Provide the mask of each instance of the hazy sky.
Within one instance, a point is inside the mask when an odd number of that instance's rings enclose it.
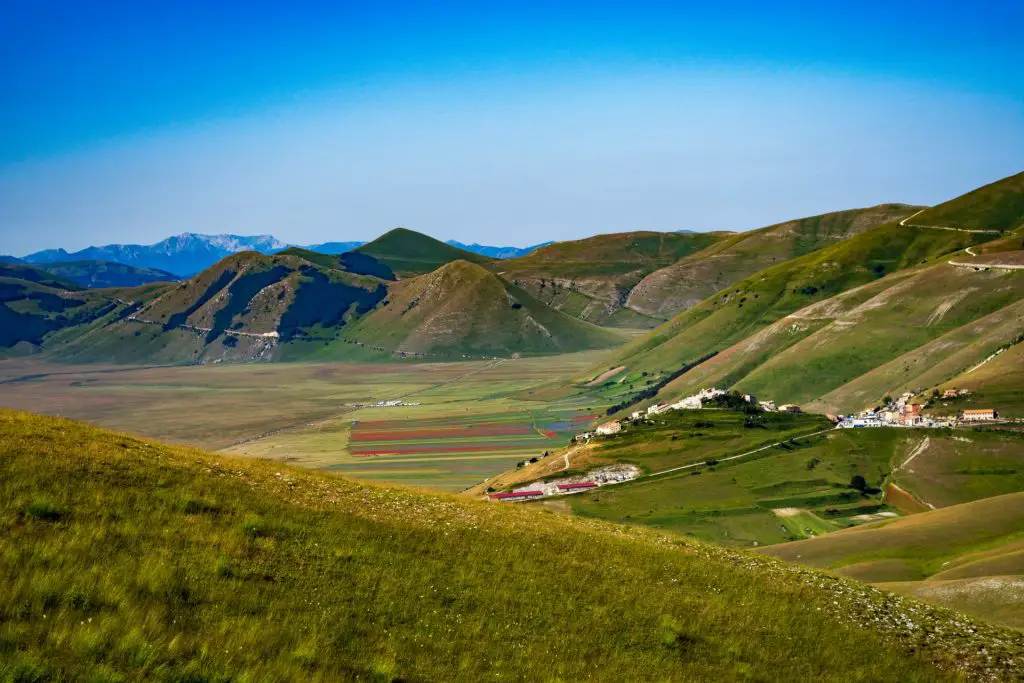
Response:
[[[37,1],[0,6],[0,253],[24,254],[45,247],[77,248],[114,242],[150,243],[177,232],[269,233],[292,243],[369,239],[399,224],[444,239],[520,245],[622,230],[747,229],[799,216],[890,201],[935,203],[1024,168],[1024,52],[1019,31],[1024,22],[1024,3],[980,1],[956,8],[930,2],[783,3],[721,1],[680,11],[678,2],[467,3],[127,2]]]

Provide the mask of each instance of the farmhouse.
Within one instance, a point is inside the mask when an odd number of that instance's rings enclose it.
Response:
[[[658,403],[651,406],[647,408],[647,416],[653,416],[661,414],[669,410],[670,406],[662,403]]]
[[[953,388],[945,389],[942,395],[942,398],[955,398],[959,395],[957,389]]]
[[[969,422],[982,421],[990,421],[996,419],[997,415],[996,411],[993,409],[971,409],[962,411],[960,418],[961,420]]]
[[[792,404],[785,404],[778,407],[778,411],[788,413],[797,414],[802,412],[799,406]]]
[[[526,491],[501,492],[492,494],[488,497],[492,500],[504,500],[511,501],[531,499],[543,496],[544,492],[540,490],[530,490]]]
[[[602,435],[610,435],[618,433],[621,431],[622,427],[620,422],[616,420],[605,423],[596,428],[596,433]]]

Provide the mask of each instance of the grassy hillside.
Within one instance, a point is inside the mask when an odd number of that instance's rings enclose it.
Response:
[[[356,249],[356,252],[368,255],[385,264],[400,276],[405,277],[429,273],[446,264],[458,260],[462,260],[479,264],[490,264],[494,259],[457,248],[423,234],[403,228],[397,228]]]
[[[5,412],[0,413],[0,673],[3,680],[495,680],[504,679],[619,680],[954,680],[960,676],[1011,679],[1024,645],[1024,636],[970,622],[965,618],[811,570],[637,530],[574,520],[515,506],[503,506],[365,485],[277,464],[219,457],[144,441],[57,419]]]
[[[509,284],[479,265],[460,260],[448,264],[429,274],[403,281],[392,287],[386,300],[378,309],[355,324],[346,332],[351,338],[393,349],[435,355],[459,357],[464,354],[508,356],[515,353],[550,353],[609,347],[621,344],[623,340],[612,333],[563,314],[538,302],[521,289]]]
[[[1024,225],[1024,171],[987,185],[944,203],[926,210],[909,221],[915,224],[954,227],[963,229],[1011,231]]]
[[[757,272],[838,242],[886,223],[907,217],[920,208],[901,204],[887,204],[874,207],[837,212],[795,220],[731,236],[648,275],[630,291],[627,304],[631,309],[648,315],[667,318],[701,302],[715,293]]]
[[[955,411],[967,408],[995,408],[1002,414],[1017,416],[1024,416],[1024,343],[1024,339],[1013,338],[1013,343],[996,350],[977,365],[937,386],[940,391],[952,388],[969,390],[970,395],[943,406],[941,402],[934,407],[934,411],[940,414],[948,410]]]
[[[172,282],[181,279],[176,275],[159,269],[136,267],[118,263],[103,261],[76,261],[47,264],[46,269],[56,276],[75,283],[80,286],[91,288],[134,287],[155,282]]]
[[[560,242],[539,248],[526,256],[493,264],[501,276],[528,291],[538,299],[563,312],[598,324],[621,327],[654,327],[659,321],[624,305],[633,287],[650,273],[726,239],[729,233],[665,233],[648,231],[602,235],[580,240]]]
[[[45,343],[61,330],[81,328],[104,316],[112,313],[120,307],[116,302],[94,293],[53,288],[44,283],[57,284],[49,274],[41,273],[39,282],[0,276],[0,358],[37,353]]]
[[[26,281],[58,290],[73,291],[81,290],[83,286],[76,283],[67,278],[59,276],[52,272],[26,263],[10,263],[0,262],[0,277]]]
[[[629,385],[656,379],[755,335],[782,318],[810,305],[851,290],[849,304],[861,304],[877,292],[866,285],[874,283],[883,288],[887,283],[878,282],[887,275],[984,241],[987,235],[901,226],[893,222],[836,244],[755,274],[683,313],[652,332],[628,345],[606,365],[612,367],[623,365],[627,368],[605,392],[611,395],[629,395]],[[814,323],[793,327],[786,343],[795,343],[818,328]],[[603,366],[593,370],[592,378],[607,369]]]
[[[831,569],[841,574],[877,583],[1007,625],[1024,627],[1024,601],[1020,589],[1024,572],[1024,493],[1013,493],[847,530],[809,540],[775,546],[763,550],[766,554],[812,566]]]
[[[322,267],[296,255],[266,256],[253,251],[232,255],[193,278],[156,292],[137,290],[122,293],[130,298],[131,316],[109,322],[63,344],[53,346],[52,355],[64,361],[155,362],[170,363],[223,360],[271,360],[278,356],[280,344],[320,337],[334,340],[339,329],[353,316],[368,313],[387,293],[381,280]]]
[[[984,359],[992,351],[1024,331],[1024,271],[976,271],[939,264],[914,273],[844,312],[838,305],[830,311],[830,301],[799,315],[805,320],[826,323],[821,328],[776,353],[734,384],[738,390],[772,397],[783,403],[804,403],[828,394],[821,405],[832,412],[857,410],[879,404],[883,396],[909,383],[908,378],[921,380],[920,374],[909,371],[912,365],[920,369],[933,368],[960,350],[958,372]],[[849,382],[865,388],[858,390],[838,390]],[[864,380],[865,375],[880,367],[880,373],[870,378],[884,383]],[[868,387],[876,387],[873,395],[867,394]]]

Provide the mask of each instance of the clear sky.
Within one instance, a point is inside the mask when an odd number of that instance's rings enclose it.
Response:
[[[292,243],[369,239],[397,225],[460,241],[520,245],[622,230],[747,229],[803,215],[892,201],[935,203],[1024,168],[1024,4],[1019,1],[961,3],[917,2],[601,2],[337,2],[36,0],[0,3],[0,254],[118,242],[150,243],[179,232],[271,234]]]

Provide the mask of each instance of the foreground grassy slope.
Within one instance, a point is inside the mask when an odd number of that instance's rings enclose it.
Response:
[[[368,255],[385,264],[400,276],[404,277],[426,274],[448,263],[459,260],[480,264],[490,264],[494,259],[451,246],[421,233],[403,228],[398,228],[388,232],[374,240],[357,248],[356,252]]]
[[[1024,627],[1024,598],[1020,591],[1021,582],[1010,577],[1024,577],[1024,493],[1012,493],[843,531],[809,540],[775,546],[762,551],[767,554],[817,567],[828,568],[843,574],[878,583],[884,582],[902,591],[954,606],[977,615],[1019,627]],[[993,584],[1001,584],[995,596],[998,604],[992,605]]]
[[[168,447],[58,419],[2,411],[0,420],[0,678],[7,680],[497,680],[577,679],[606,680],[943,680],[963,674],[1009,680],[1024,646],[1024,637],[813,571],[636,530],[574,520],[531,510],[369,486],[264,462],[219,458],[193,450]]]
[[[883,224],[907,217],[920,208],[901,204],[885,204],[873,207],[836,212],[794,220],[728,237],[667,267],[651,273],[631,290],[627,303],[630,308],[649,315],[667,318],[695,305],[719,291],[757,272],[838,242]]]
[[[405,280],[391,287],[387,300],[373,312],[350,327],[345,334],[365,342],[403,351],[458,357],[464,354],[501,355],[565,352],[616,346],[624,341],[616,334],[564,314],[541,303],[522,290],[506,282],[479,265],[460,260],[448,264],[429,274]]]
[[[970,192],[957,198],[926,210],[915,216],[910,222],[915,224],[954,227],[963,229],[1011,231],[1024,225],[1024,172],[997,181]]]

